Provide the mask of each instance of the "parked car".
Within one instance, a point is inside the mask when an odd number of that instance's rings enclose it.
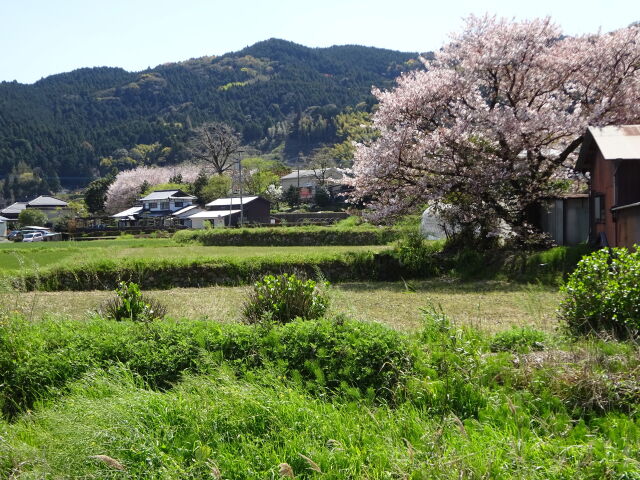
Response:
[[[19,230],[13,230],[7,237],[8,240],[13,241],[22,241],[22,237],[23,233]]]
[[[22,242],[36,242],[43,241],[44,239],[44,234],[41,232],[33,232],[31,233],[25,233],[23,236]]]

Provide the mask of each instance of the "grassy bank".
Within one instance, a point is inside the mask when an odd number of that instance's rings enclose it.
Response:
[[[572,343],[553,335],[533,335],[525,329],[495,336],[452,325],[441,313],[431,311],[420,331],[408,336],[377,325],[338,319],[298,323],[270,328],[191,321],[139,324],[108,322],[97,318],[86,322],[25,322],[15,318],[4,318],[0,370],[6,412],[13,415],[0,422],[0,478],[69,477],[134,478],[276,478],[289,467],[297,478],[564,478],[637,478],[640,472],[639,384],[634,372],[640,364],[637,345],[593,340]]]

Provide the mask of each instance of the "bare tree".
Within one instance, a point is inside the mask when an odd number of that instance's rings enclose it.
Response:
[[[206,163],[212,166],[215,172],[220,175],[232,168],[233,164],[237,157],[243,150],[239,136],[229,125],[222,123],[215,122],[213,123],[207,123],[195,129],[195,135],[189,143],[188,147],[189,151],[193,157]]]
[[[309,162],[309,168],[314,171],[314,175],[321,186],[326,187],[326,186],[331,169],[336,167],[336,160],[332,157],[330,148],[323,147],[322,148],[315,150]]]

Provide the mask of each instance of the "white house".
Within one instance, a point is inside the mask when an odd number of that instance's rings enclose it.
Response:
[[[324,169],[317,169],[295,170],[291,173],[282,177],[280,181],[283,191],[287,191],[292,186],[299,189],[300,199],[305,200],[310,200],[314,198],[316,192],[316,188],[320,185],[324,185],[327,189],[331,190],[342,187],[341,182],[344,178],[344,170],[332,167]]]
[[[190,217],[204,210],[197,205],[189,205],[171,214],[174,224],[184,226],[190,228],[202,228],[202,225],[199,225],[197,221],[195,226],[194,226]]]
[[[162,213],[169,214],[182,209],[193,204],[197,197],[188,194],[180,190],[160,190],[151,193],[140,200],[144,212],[155,213]]]
[[[112,215],[112,218],[117,218],[122,226],[159,226],[164,225],[166,220],[170,220],[175,214],[181,211],[185,211],[185,208],[193,206],[196,197],[188,194],[180,190],[158,190],[138,200],[140,204]]]

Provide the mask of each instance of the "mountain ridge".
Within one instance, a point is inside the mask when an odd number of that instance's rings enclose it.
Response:
[[[284,159],[336,141],[333,118],[347,108],[370,109],[375,102],[371,94],[371,87],[389,88],[401,72],[415,68],[417,54],[356,45],[336,45],[329,47],[308,47],[284,40],[272,38],[224,55],[199,57],[177,62],[169,62],[137,72],[130,72],[118,67],[85,67],[48,76],[31,84],[0,82],[0,179],[3,183],[1,191],[5,199],[22,195],[13,184],[28,172],[41,180],[40,187],[31,186],[29,193],[45,193],[60,188],[81,186],[102,173],[100,161],[120,149],[130,149],[139,144],[158,144],[172,152],[163,158],[166,165],[186,159],[184,147],[192,127],[207,121],[227,122],[242,133],[245,142],[264,153],[279,147]]]

